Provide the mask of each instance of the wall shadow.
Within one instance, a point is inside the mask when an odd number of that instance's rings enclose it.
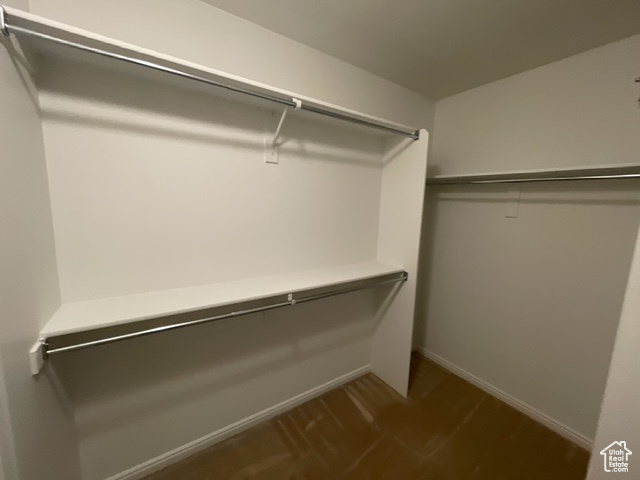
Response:
[[[171,80],[158,81],[159,74],[150,79],[145,75],[139,75],[69,62],[45,62],[39,64],[37,83],[42,99],[42,115],[44,120],[135,133],[152,137],[167,137],[219,146],[228,146],[263,153],[265,138],[271,142],[282,108],[264,101],[246,100],[223,90],[196,84],[177,85]],[[317,161],[349,163],[372,168],[381,168],[382,137],[344,123],[318,121],[306,113],[290,111],[282,131],[280,150],[291,155],[298,155]]]

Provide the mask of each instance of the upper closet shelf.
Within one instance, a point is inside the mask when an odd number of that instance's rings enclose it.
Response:
[[[110,298],[63,304],[41,331],[40,340],[31,350],[32,373],[37,373],[49,355],[113,342],[235,316],[289,306],[309,301],[387,284],[401,283],[407,279],[407,274],[403,269],[373,261],[328,268],[278,275]]]
[[[20,40],[19,45],[27,52],[32,51],[46,57],[58,57],[85,60],[87,53],[97,58],[114,60],[131,68],[159,71],[167,75],[177,77],[201,84],[222,88],[251,98],[264,100],[288,107],[326,116],[386,132],[415,139],[419,139],[419,130],[411,127],[361,113],[220,71],[96,34],[8,7],[0,6],[0,29],[4,35],[10,37],[14,35]]]

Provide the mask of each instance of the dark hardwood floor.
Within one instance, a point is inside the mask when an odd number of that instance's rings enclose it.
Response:
[[[421,357],[413,354],[409,398],[403,399],[371,373],[360,378],[150,476],[146,480],[306,479],[369,479],[488,480],[581,480],[585,477],[589,454],[585,451],[497,399]]]

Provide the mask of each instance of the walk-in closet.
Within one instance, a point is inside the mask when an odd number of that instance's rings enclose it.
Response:
[[[0,16],[0,480],[173,480],[280,479],[587,480],[640,478],[640,226],[640,3],[630,0],[476,2],[416,1],[314,2],[310,0],[115,0],[4,0]]]

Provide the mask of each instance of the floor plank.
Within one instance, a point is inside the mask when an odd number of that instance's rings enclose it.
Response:
[[[584,480],[589,456],[587,452],[504,403],[415,353],[411,365],[409,397],[404,399],[371,373],[366,375],[165,469],[149,476],[144,480],[233,480],[260,479],[323,480],[327,479],[362,480],[384,479],[475,480]]]

